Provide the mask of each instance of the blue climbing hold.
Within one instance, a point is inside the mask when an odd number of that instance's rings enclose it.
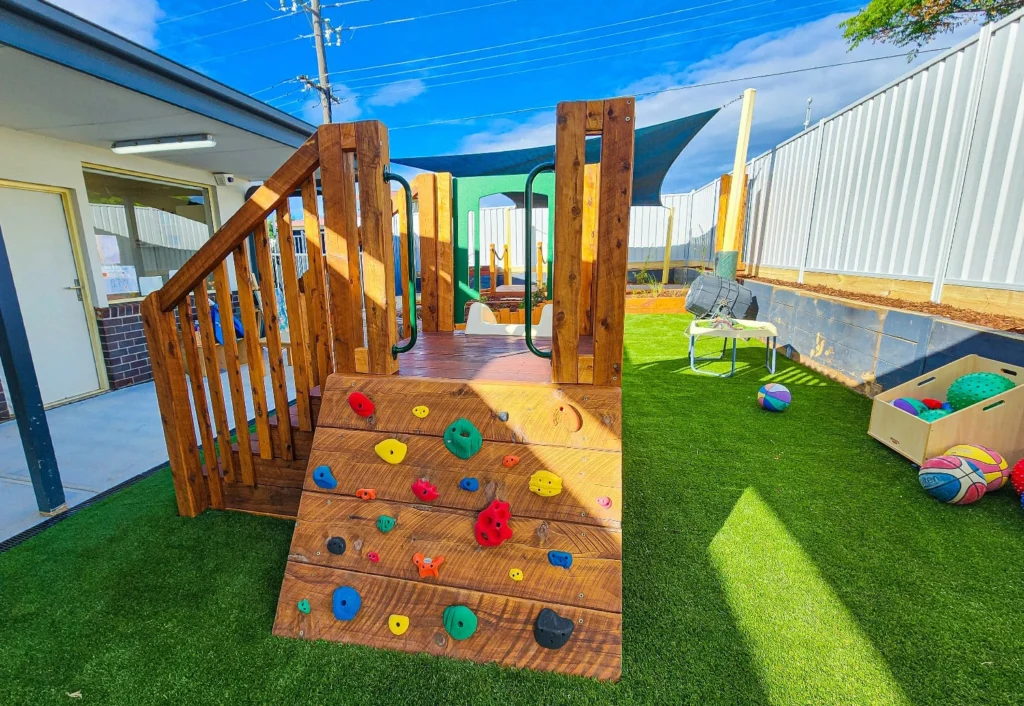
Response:
[[[471,492],[475,492],[479,490],[479,482],[477,478],[473,477],[467,477],[460,480],[459,487],[463,490]]]
[[[335,589],[332,600],[332,608],[334,616],[337,620],[344,621],[350,621],[355,617],[361,607],[361,596],[355,589],[349,586],[342,586]]]
[[[316,486],[323,489],[332,490],[337,487],[337,480],[333,477],[330,466],[322,465],[315,468],[312,474],[313,480]]]
[[[573,561],[573,557],[571,553],[553,550],[548,552],[548,556],[549,562],[554,566],[569,569],[572,565]]]

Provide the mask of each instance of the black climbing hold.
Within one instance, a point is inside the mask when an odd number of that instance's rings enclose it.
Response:
[[[335,536],[337,537],[331,537],[327,542],[327,549],[331,554],[340,555],[344,554],[346,550],[346,543],[344,538]]]
[[[548,649],[558,649],[564,646],[570,638],[574,629],[574,624],[573,620],[559,616],[555,611],[545,607],[538,615],[534,629],[534,636],[537,643],[541,646]]]

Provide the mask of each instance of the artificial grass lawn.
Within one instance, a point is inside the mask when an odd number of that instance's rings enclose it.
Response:
[[[1024,516],[1013,490],[1001,491],[968,508],[944,506],[924,496],[911,465],[866,436],[870,402],[780,357],[778,374],[769,378],[756,343],[740,351],[741,373],[728,381],[694,376],[685,364],[685,316],[635,316],[627,319],[627,364],[624,376],[624,672],[618,685],[350,646],[273,638],[270,633],[293,523],[235,513],[208,512],[195,520],[177,518],[168,472],[144,480],[0,556],[0,704],[79,703],[66,694],[81,692],[81,703],[449,704],[724,703],[751,704],[1020,703],[1024,693]],[[795,405],[783,415],[764,413],[753,404],[758,387],[772,378],[791,387]]]

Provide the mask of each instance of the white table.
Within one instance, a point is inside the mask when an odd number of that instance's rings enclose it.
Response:
[[[709,320],[693,320],[688,328],[690,367],[695,373],[719,377],[730,377],[736,373],[737,340],[764,339],[766,347],[765,365],[769,372],[774,374],[776,369],[777,328],[769,322],[746,320],[734,320],[738,328],[716,328],[698,325]],[[722,360],[730,339],[732,340],[732,360],[730,372],[719,374],[698,369],[695,364],[700,361],[715,361]],[[719,356],[695,357],[695,347],[697,338],[723,338],[723,347]]]

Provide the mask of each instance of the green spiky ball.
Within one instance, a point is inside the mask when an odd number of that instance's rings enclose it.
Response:
[[[947,399],[954,410],[960,410],[1009,390],[1015,387],[1015,383],[1003,376],[993,373],[979,372],[965,375],[955,380],[950,386],[947,393]]]
[[[945,409],[925,409],[927,410],[918,415],[919,419],[923,420],[929,423],[934,422],[953,413],[949,410]]]

